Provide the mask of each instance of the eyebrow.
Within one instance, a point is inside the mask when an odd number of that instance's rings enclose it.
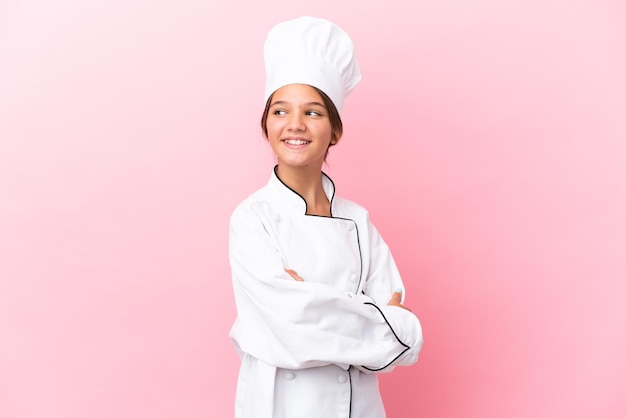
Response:
[[[324,104],[316,101],[312,101],[312,102],[305,103],[305,106],[319,106],[325,108]],[[290,103],[286,101],[277,101],[273,103],[272,102],[271,107],[278,105],[285,105]]]

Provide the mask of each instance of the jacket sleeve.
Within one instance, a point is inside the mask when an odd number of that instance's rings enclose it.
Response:
[[[369,266],[364,294],[372,299],[397,338],[406,345],[407,349],[388,366],[381,369],[364,366],[358,367],[365,372],[389,372],[396,366],[407,366],[416,362],[423,343],[423,338],[421,325],[417,317],[411,312],[399,307],[386,305],[393,293],[399,289],[402,289],[402,302],[404,303],[406,292],[400,275],[390,250],[372,223],[367,219],[368,233]]]
[[[234,291],[238,315],[230,335],[238,349],[272,366],[291,369],[296,369],[336,364],[346,369],[351,365],[362,365],[364,372],[378,371],[391,367],[416,345],[421,344],[421,331],[399,336],[394,328],[408,320],[419,326],[411,313],[396,307],[378,307],[369,296],[347,294],[331,286],[309,282],[296,282],[285,271],[278,248],[270,232],[272,226],[265,223],[251,205],[239,206],[231,216],[229,249]]]

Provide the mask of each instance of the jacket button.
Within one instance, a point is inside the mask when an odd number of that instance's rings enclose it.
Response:
[[[290,372],[286,374],[285,377],[288,380],[294,380],[295,378],[295,374]]]
[[[345,383],[347,381],[347,377],[344,375],[339,375],[337,379],[339,383]]]
[[[350,276],[350,280],[353,282],[356,282],[357,278],[357,275],[354,273],[353,272]]]
[[[347,228],[349,232],[350,231],[353,231],[354,229],[354,224],[352,223],[350,223]]]

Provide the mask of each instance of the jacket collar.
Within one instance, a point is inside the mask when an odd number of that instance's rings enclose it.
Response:
[[[277,164],[273,170],[267,186],[271,192],[277,199],[282,204],[302,214],[306,214],[307,208],[305,199],[298,193],[285,184],[277,175]],[[335,193],[335,187],[331,178],[322,171],[322,185],[325,193],[330,203],[330,207],[331,217],[333,217],[333,201]]]

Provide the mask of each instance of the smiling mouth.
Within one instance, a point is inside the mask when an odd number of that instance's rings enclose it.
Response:
[[[302,139],[284,139],[283,141],[288,144],[291,145],[305,145],[311,142],[311,141],[306,140]]]

